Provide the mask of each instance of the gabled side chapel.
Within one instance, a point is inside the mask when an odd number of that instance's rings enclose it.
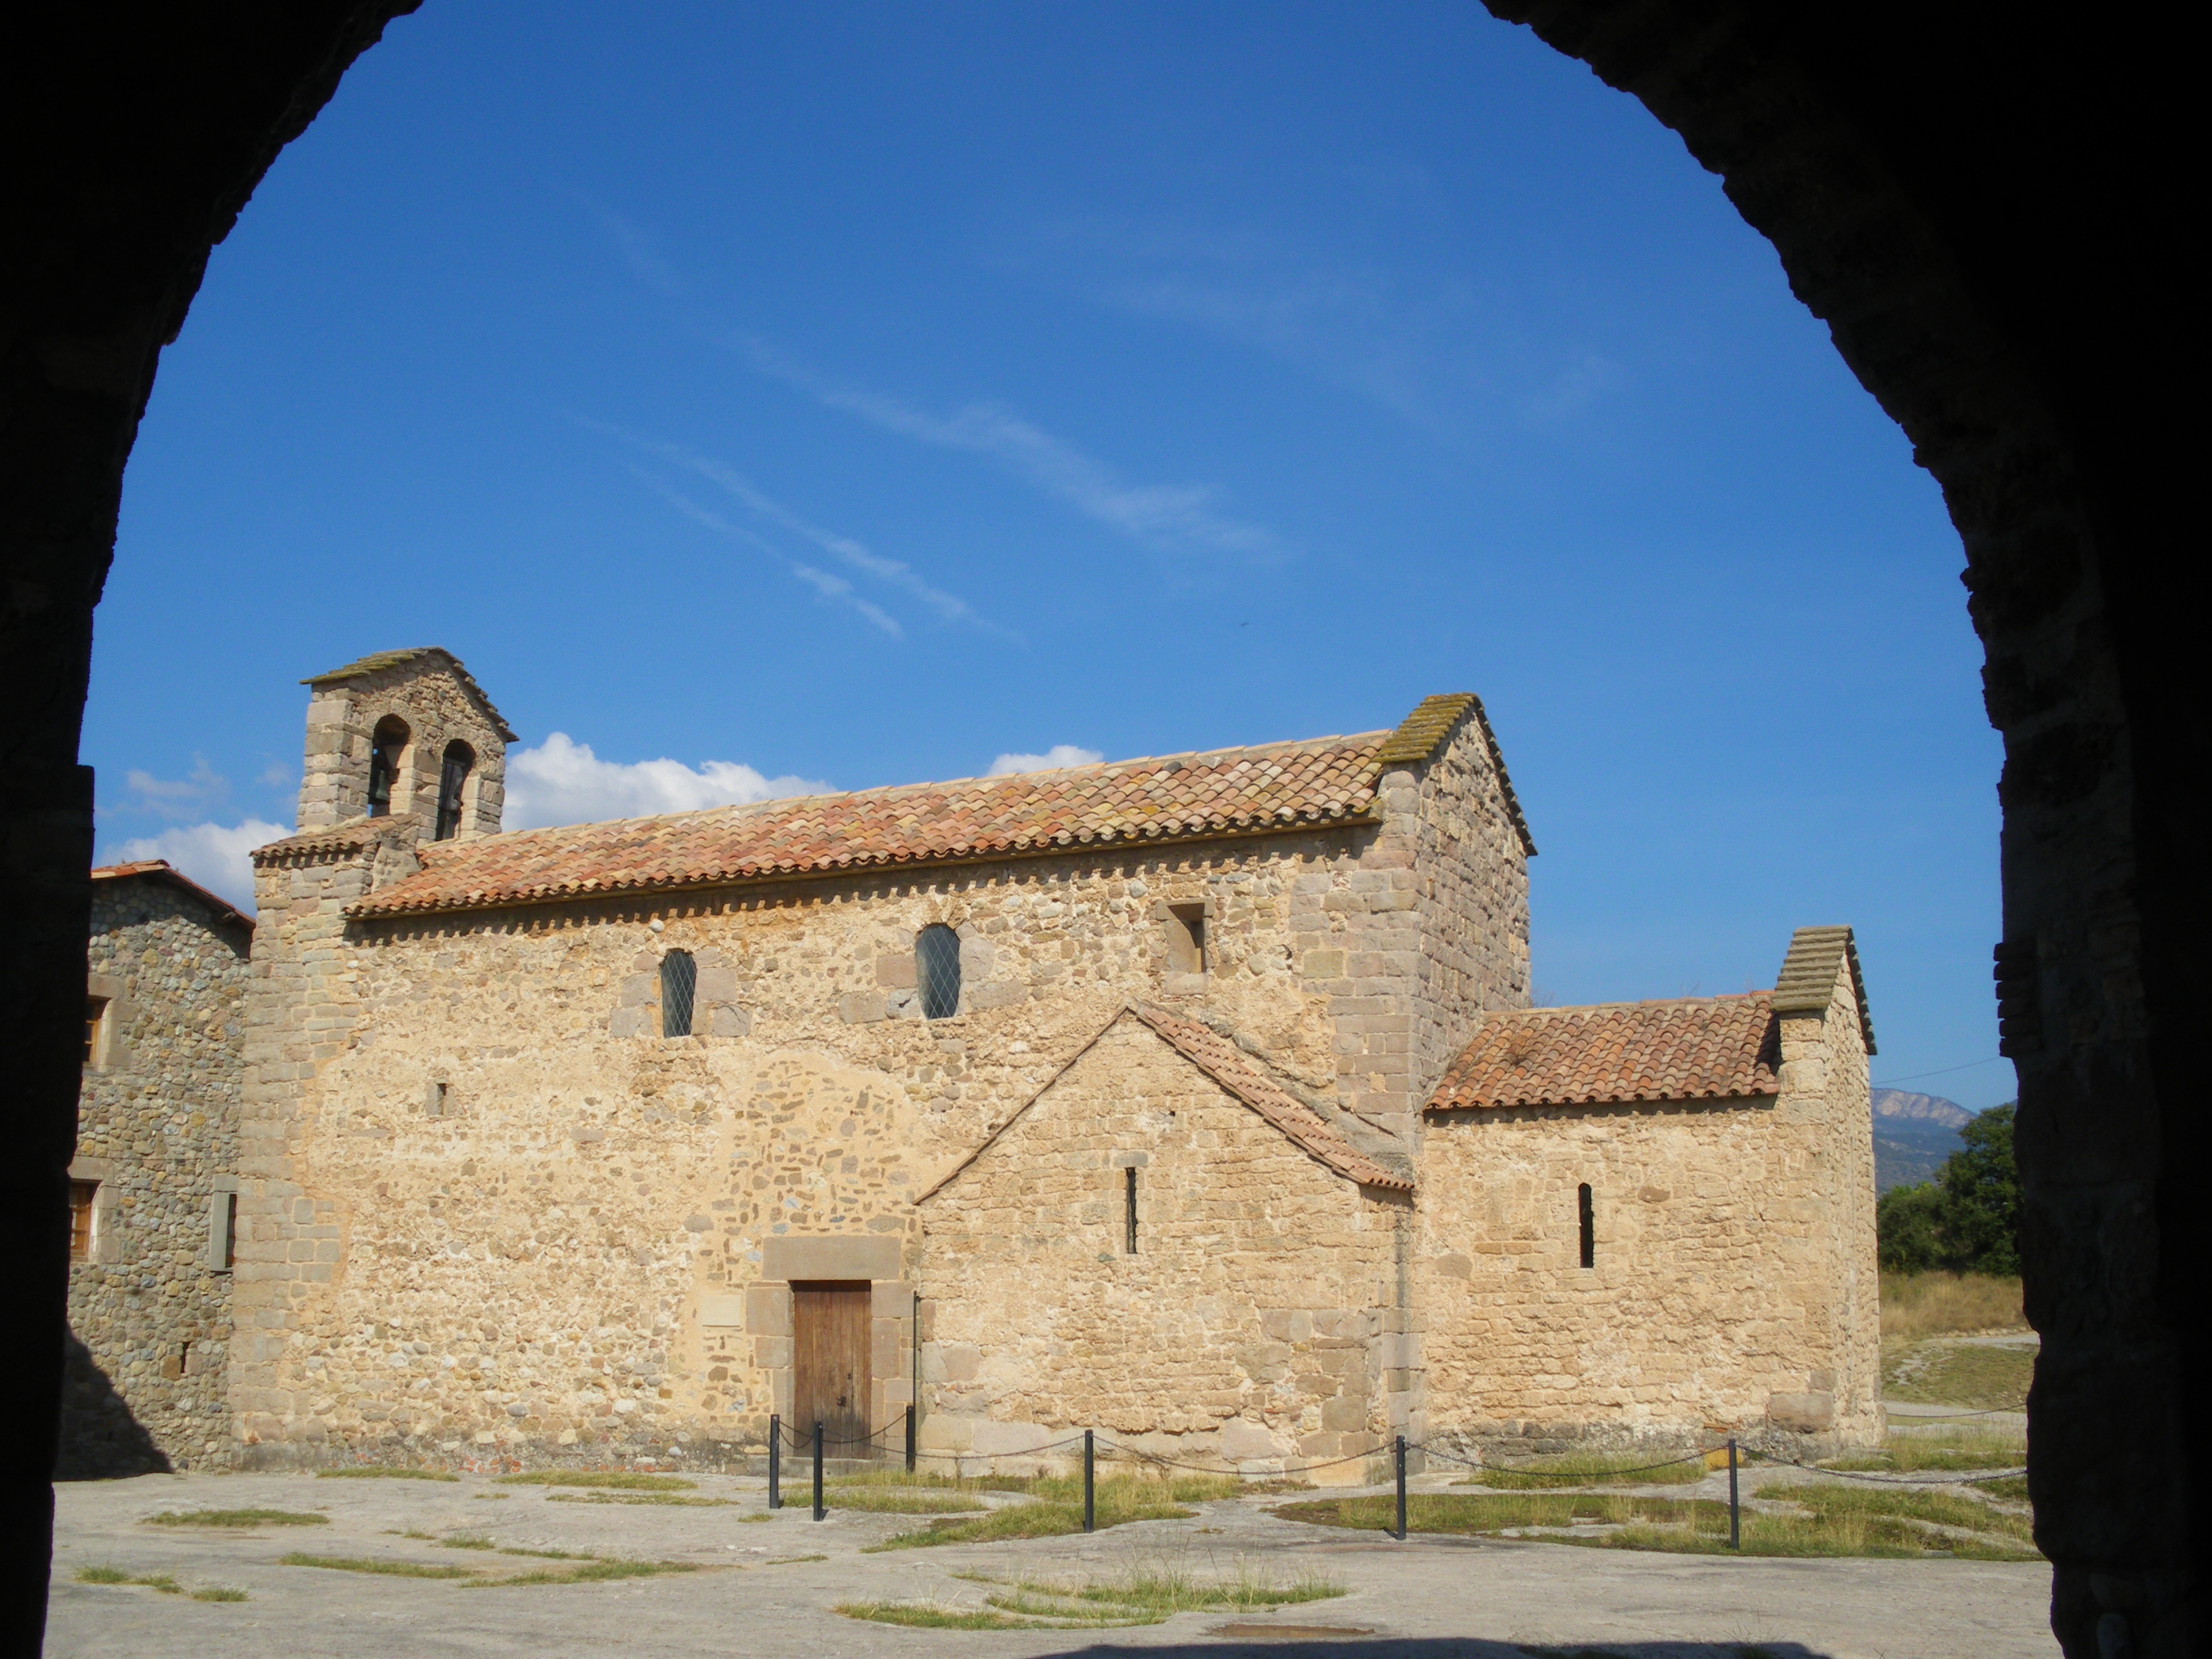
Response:
[[[1800,929],[1773,992],[1611,1008],[1529,1007],[1527,826],[1478,699],[1431,696],[1393,730],[1012,776],[817,796],[636,821],[501,833],[506,722],[456,659],[424,649],[380,653],[313,680],[300,834],[259,849],[242,1101],[230,1395],[246,1462],[319,1462],[346,1456],[726,1459],[761,1449],[769,1416],[898,1443],[912,1403],[924,1449],[1017,1458],[1085,1427],[1174,1455],[1256,1471],[1330,1460],[1347,1480],[1396,1433],[1475,1447],[1572,1441],[1690,1443],[1714,1432],[1859,1441],[1880,1433],[1867,1004],[1849,928]]]

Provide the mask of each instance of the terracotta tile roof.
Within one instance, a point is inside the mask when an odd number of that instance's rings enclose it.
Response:
[[[1796,929],[1778,978],[1774,1006],[1780,1012],[1823,1013],[1831,1004],[1839,971],[1847,964],[1866,1048],[1870,1056],[1876,1052],[1869,1006],[1851,927],[1827,926]]]
[[[1390,1168],[1353,1145],[1318,1112],[1291,1095],[1234,1042],[1199,1021],[1133,1002],[1127,1006],[1003,1124],[916,1200],[923,1202],[943,1190],[1026,1115],[1042,1096],[1122,1018],[1138,1018],[1219,1085],[1327,1168],[1359,1184],[1411,1191],[1414,1184],[1407,1173]]]
[[[140,878],[155,880],[187,893],[208,907],[217,921],[239,925],[251,930],[256,925],[253,917],[187,878],[165,860],[157,859],[96,867],[90,872],[92,880],[98,882]]]
[[[299,682],[317,690],[349,679],[362,678],[425,657],[441,658],[474,699],[478,702],[504,742],[517,742],[517,736],[459,659],[443,647],[430,647],[374,653],[331,671]]]
[[[1714,1099],[1778,1095],[1778,1037],[1772,992],[1731,997],[1486,1013],[1426,1103],[1429,1111],[1498,1107]]]
[[[1088,766],[1061,770],[800,798],[660,817],[527,831],[421,846],[422,872],[350,906],[354,917],[435,912],[740,883],[800,875],[1054,853],[1079,848],[1160,842],[1370,821],[1382,732]]]
[[[1358,1149],[1316,1111],[1291,1094],[1231,1040],[1200,1021],[1144,1005],[1132,1005],[1129,1011],[1218,1083],[1325,1166],[1362,1185],[1413,1190],[1413,1181]]]
[[[287,860],[313,860],[325,856],[343,856],[361,852],[378,840],[411,830],[418,836],[423,821],[419,814],[404,813],[372,817],[364,816],[289,836],[253,849],[249,857],[257,868]]]

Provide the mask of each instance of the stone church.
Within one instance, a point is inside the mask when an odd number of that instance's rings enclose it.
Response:
[[[1394,1435],[1475,1450],[1569,1443],[1691,1444],[1717,1433],[1858,1442],[1881,1432],[1867,1004],[1849,928],[1798,929],[1771,992],[1594,1008],[1529,1006],[1527,824],[1479,700],[1431,696],[1392,730],[1016,775],[800,798],[642,820],[501,833],[506,722],[457,659],[433,648],[380,653],[312,680],[298,834],[260,849],[239,1097],[228,1399],[239,1462],[738,1460],[763,1448],[769,1417],[901,1447],[910,1406],[923,1451],[1015,1459],[1082,1430],[1213,1466],[1357,1480]]]

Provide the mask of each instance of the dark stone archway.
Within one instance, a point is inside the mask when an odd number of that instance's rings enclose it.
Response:
[[[2197,1631],[2198,1455],[2185,1424],[2187,1379],[2203,1374],[2204,1321],[2190,1317],[2204,1252],[2183,1210],[2204,1139],[2185,1091],[2203,983],[2204,882],[2187,811],[2206,744],[2183,686],[2185,616],[2155,574],[2179,532],[2185,423],[2166,415],[2159,382],[2189,337],[2166,191],[2181,94],[2178,52],[2112,15],[1887,0],[1768,6],[1741,0],[1492,0],[1492,9],[1583,61],[1675,130],[1780,255],[1791,283],[1942,484],[1966,551],[1970,610],[1985,645],[1988,712],[2003,735],[2005,939],[1998,957],[2005,1045],[2020,1067],[2030,1314],[2045,1339],[2030,1413],[2038,1533],[2058,1567],[2053,1622],[2069,1655],[2185,1654]],[[48,9],[49,48],[10,54],[3,97],[15,169],[0,291],[0,851],[9,904],[0,959],[16,1146],[0,1170],[23,1343],[7,1448],[0,1644],[33,1653],[43,1618],[65,1297],[64,1168],[72,1143],[91,839],[90,776],[76,763],[92,619],[112,548],[123,470],[161,349],[179,329],[209,257],[274,157],[327,100],[344,70],[412,0],[271,0],[222,9]]]

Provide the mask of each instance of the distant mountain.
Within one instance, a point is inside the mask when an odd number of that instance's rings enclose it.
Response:
[[[1943,1097],[1878,1087],[1871,1091],[1874,1117],[1874,1148],[1878,1194],[1931,1179],[1946,1158],[1963,1146],[1958,1131],[1975,1115],[1954,1102]]]

